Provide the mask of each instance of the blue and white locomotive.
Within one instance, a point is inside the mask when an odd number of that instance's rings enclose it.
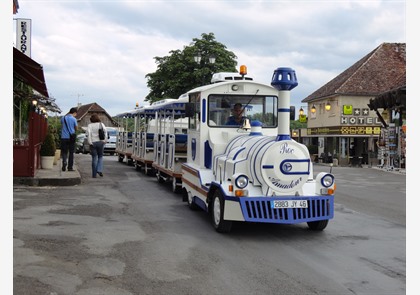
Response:
[[[257,83],[246,75],[246,67],[242,66],[240,73],[220,73],[213,75],[212,84],[198,87],[184,94],[177,100],[172,100],[158,108],[152,105],[146,108],[154,110],[156,122],[161,127],[164,121],[169,126],[184,116],[188,118],[185,128],[175,133],[175,128],[164,128],[153,136],[155,141],[154,149],[155,159],[163,152],[170,153],[166,162],[178,162],[177,171],[154,162],[153,167],[158,179],[172,181],[174,190],[178,188],[182,191],[183,199],[192,210],[201,208],[210,214],[213,226],[219,232],[230,232],[233,222],[255,222],[288,224],[307,223],[311,230],[322,230],[327,226],[329,219],[333,218],[335,182],[333,174],[322,172],[313,176],[313,167],[307,147],[290,138],[290,91],[298,85],[295,71],[289,68],[279,68],[274,71],[271,85]],[[181,157],[176,157],[175,146],[177,134],[182,134],[185,154]],[[231,123],[233,108],[240,106],[241,122],[236,125]],[[172,150],[166,143],[172,135]],[[177,103],[178,115],[173,110]]]

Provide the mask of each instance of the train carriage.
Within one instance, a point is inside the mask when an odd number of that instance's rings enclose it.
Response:
[[[134,167],[135,165],[136,170],[140,170],[144,169],[145,173],[149,175],[153,175],[154,171],[152,166],[153,162],[154,155],[153,144],[154,136],[156,132],[155,113],[151,106],[144,107],[140,107],[134,115],[134,139],[133,157],[132,155],[133,163]]]
[[[132,165],[133,161],[132,157],[134,152],[133,136],[134,136],[133,132],[128,130],[126,125],[125,128],[121,128],[118,132],[116,138],[116,146],[115,153],[117,154],[119,163],[126,160],[127,164]],[[138,111],[138,109],[134,109],[136,110],[129,111],[122,113],[116,115],[115,117],[119,119],[123,120],[123,124],[126,123],[128,118],[133,118]]]
[[[177,99],[168,99],[162,100],[160,104],[152,106],[156,114],[155,118],[156,122],[156,131],[154,135],[154,157],[152,165],[156,174],[158,182],[171,182],[173,192],[181,192],[181,164],[185,162],[187,157],[187,124],[188,120],[185,117],[185,107],[186,97]]]

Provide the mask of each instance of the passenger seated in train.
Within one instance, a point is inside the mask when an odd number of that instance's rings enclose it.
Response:
[[[244,110],[241,103],[236,103],[231,111],[232,111],[232,116],[229,117],[227,123],[226,121],[225,125],[235,126],[239,126],[243,124],[244,120],[247,117],[243,116]]]

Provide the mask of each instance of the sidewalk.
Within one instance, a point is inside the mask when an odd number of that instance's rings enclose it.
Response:
[[[57,165],[53,165],[53,169],[36,169],[34,177],[13,177],[13,185],[18,185],[41,186],[70,186],[77,185],[81,183],[81,178],[80,174],[76,165],[73,167],[76,171],[61,171],[61,161],[58,161]]]

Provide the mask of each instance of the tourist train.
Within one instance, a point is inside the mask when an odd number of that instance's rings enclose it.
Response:
[[[191,90],[176,99],[172,98],[163,99],[148,106],[138,107],[131,111],[116,115],[120,118],[134,118],[134,132],[120,131],[118,135],[116,152],[120,162],[126,161],[137,169],[156,177],[159,183],[171,183],[173,192],[180,192],[183,199],[191,210],[201,209],[209,213],[215,230],[219,232],[229,232],[235,222],[252,222],[286,224],[307,223],[309,229],[319,231],[324,230],[334,214],[334,194],[336,187],[334,177],[331,173],[322,172],[313,175],[313,166],[307,147],[293,140],[290,135],[290,118],[295,116],[290,104],[290,91],[298,85],[295,71],[290,68],[276,68],[270,85],[256,82],[246,74],[246,66],[241,66],[239,73],[214,73],[211,83]],[[232,123],[232,113],[235,107],[240,111],[240,123]]]

